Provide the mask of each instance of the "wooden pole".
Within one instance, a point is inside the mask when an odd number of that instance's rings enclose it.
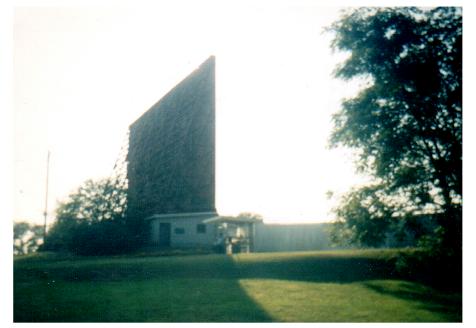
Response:
[[[44,219],[44,234],[43,241],[44,243],[46,239],[47,227],[47,223],[48,203],[48,192],[49,172],[49,167],[50,155],[50,151],[48,151],[47,159],[46,178],[46,187],[45,200]]]

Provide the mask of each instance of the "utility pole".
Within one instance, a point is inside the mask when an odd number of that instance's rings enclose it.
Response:
[[[45,201],[44,220],[44,230],[43,243],[44,243],[46,239],[47,227],[47,223],[48,203],[48,189],[49,171],[50,151],[48,150],[47,160],[46,177],[46,186]]]

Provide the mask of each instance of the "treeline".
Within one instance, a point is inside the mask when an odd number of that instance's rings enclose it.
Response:
[[[135,250],[141,245],[141,239],[137,227],[130,227],[126,219],[127,199],[127,189],[112,179],[105,179],[97,181],[88,180],[69,196],[64,202],[60,203],[56,211],[56,220],[49,230],[44,242],[38,249],[42,251],[66,252],[78,255],[111,255],[125,253]]]

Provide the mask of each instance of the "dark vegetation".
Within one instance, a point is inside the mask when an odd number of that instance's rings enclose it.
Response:
[[[46,241],[39,250],[46,251],[67,252],[79,255],[108,255],[125,253],[136,250],[138,244],[135,232],[127,223],[125,216],[127,190],[122,181],[114,179],[105,179],[98,181],[88,180],[69,196],[67,200],[59,204],[56,214],[56,221],[48,232]]]
[[[343,102],[342,109],[334,117],[335,128],[331,137],[331,145],[350,147],[357,152],[357,169],[373,178],[372,183],[354,189],[344,196],[340,205],[336,210],[335,238],[363,246],[380,247],[390,233],[404,240],[410,235],[419,246],[427,250],[426,254],[402,259],[402,263],[411,263],[424,266],[445,267],[450,280],[461,280],[462,246],[462,9],[452,7],[426,9],[402,7],[398,8],[362,8],[351,10],[329,28],[335,35],[333,49],[349,52],[349,58],[336,69],[335,76],[347,80],[358,78],[366,82],[358,95]]]

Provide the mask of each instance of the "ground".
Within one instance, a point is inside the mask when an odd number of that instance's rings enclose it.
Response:
[[[232,256],[218,255],[106,257],[85,258],[45,255],[17,258],[14,263],[14,321],[20,322],[303,322],[461,322],[461,293],[440,291],[418,282],[404,279],[396,274],[394,260],[398,250],[362,250],[357,251],[337,251],[245,254]]]

